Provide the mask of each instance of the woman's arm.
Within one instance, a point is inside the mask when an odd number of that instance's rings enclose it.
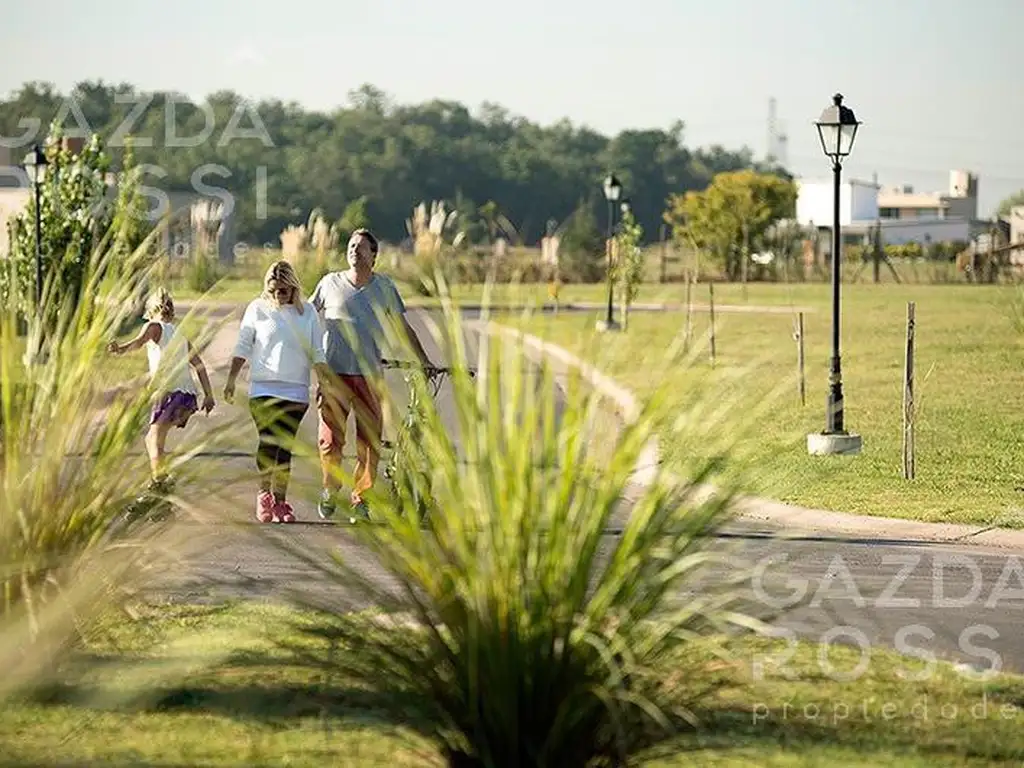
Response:
[[[316,375],[318,384],[324,391],[330,391],[333,387],[333,373],[327,363],[325,347],[325,331],[322,319],[314,307],[310,324],[310,337],[309,341],[311,346],[312,366]]]
[[[225,401],[231,402],[234,396],[236,380],[242,368],[253,353],[255,346],[256,336],[254,320],[254,304],[250,304],[247,308],[240,325],[238,338],[235,348],[231,366],[223,393]]]
[[[230,402],[234,399],[236,380],[242,368],[246,362],[245,358],[237,357],[232,358],[232,363],[224,389],[223,394],[225,401]]]

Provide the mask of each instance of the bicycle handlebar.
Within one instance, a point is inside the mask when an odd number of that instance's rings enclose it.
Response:
[[[443,367],[425,366],[420,363],[416,362],[392,359],[381,359],[382,367],[394,369],[410,369],[423,371],[430,377],[443,374],[451,375],[454,369],[450,367]],[[475,370],[469,369],[470,377],[475,376]]]

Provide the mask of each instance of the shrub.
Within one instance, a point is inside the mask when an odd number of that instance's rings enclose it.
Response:
[[[189,261],[185,270],[185,281],[188,288],[196,293],[205,293],[213,288],[222,277],[222,271],[216,258],[197,252]]]
[[[0,697],[51,673],[93,615],[122,591],[137,585],[147,569],[167,560],[159,556],[171,543],[167,530],[158,526],[117,530],[116,523],[128,502],[136,498],[149,481],[148,458],[140,448],[152,398],[163,386],[161,378],[115,396],[112,386],[126,383],[106,352],[107,344],[128,324],[147,284],[152,283],[148,255],[151,240],[129,255],[118,248],[94,251],[83,267],[81,298],[51,294],[45,312],[30,317],[27,344],[16,336],[16,308],[24,297],[18,295],[0,313],[0,549],[0,664],[7,672],[0,684]],[[191,453],[187,448],[173,465],[183,480]],[[53,318],[54,326],[43,333],[43,317]],[[204,442],[197,440],[194,449],[202,450]]]
[[[393,495],[379,486],[367,500],[379,524],[354,529],[398,586],[386,592],[369,588],[356,568],[337,567],[279,537],[271,537],[344,589],[362,586],[387,615],[360,619],[299,594],[295,601],[321,612],[315,634],[330,641],[331,651],[313,661],[325,669],[387,694],[386,707],[432,736],[452,766],[548,766],[562,768],[617,764],[692,719],[689,708],[703,694],[707,679],[685,665],[668,681],[654,669],[707,633],[749,621],[735,610],[734,582],[727,573],[698,588],[695,580],[712,557],[706,549],[709,534],[731,514],[731,494],[727,491],[697,500],[696,491],[716,475],[722,460],[699,464],[684,478],[671,478],[658,466],[627,519],[620,506],[652,437],[706,442],[714,432],[692,433],[696,411],[668,407],[662,392],[653,397],[630,427],[610,438],[606,405],[573,382],[564,385],[567,402],[558,404],[553,370],[528,371],[522,345],[481,337],[475,380],[467,374],[464,331],[459,313],[446,299],[440,337],[454,369],[450,403],[436,403],[420,376],[409,381],[424,405],[421,436],[407,445]],[[441,416],[454,407],[457,434],[450,434]],[[610,442],[606,451],[595,451],[593,440]],[[683,584],[695,587],[689,597],[678,594]]]

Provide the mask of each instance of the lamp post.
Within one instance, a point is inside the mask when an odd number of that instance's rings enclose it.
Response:
[[[36,278],[36,302],[37,312],[41,310],[43,281],[41,232],[41,184],[45,175],[48,162],[45,153],[37,143],[25,158],[24,163],[26,171],[32,178],[34,195],[35,221],[35,256]]]
[[[833,98],[833,104],[824,110],[816,124],[823,151],[832,162],[833,184],[832,268],[831,273],[832,295],[832,348],[830,362],[829,387],[827,398],[826,427],[824,432],[808,435],[808,451],[817,455],[859,453],[862,446],[861,436],[845,430],[840,349],[840,307],[841,251],[840,205],[842,162],[851,152],[860,122],[856,118],[853,111],[842,104],[843,96],[837,93]]]
[[[608,289],[606,318],[602,321],[598,321],[597,328],[602,331],[610,331],[617,330],[619,326],[613,317],[613,281],[612,264],[615,203],[619,200],[623,186],[613,174],[609,174],[604,181],[603,188],[608,207],[607,236],[606,240],[607,260],[607,273]]]

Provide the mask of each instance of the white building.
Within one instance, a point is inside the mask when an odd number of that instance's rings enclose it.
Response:
[[[977,177],[966,171],[950,171],[949,191],[944,193],[918,193],[908,186],[887,190],[874,183],[855,180],[843,181],[840,190],[840,224],[845,242],[859,242],[878,223],[884,244],[967,242],[983,227],[977,220]],[[798,181],[797,220],[801,225],[830,230],[833,222],[833,181]]]
[[[796,216],[799,223],[804,226],[815,226],[831,227],[833,221],[834,181],[801,181],[797,181],[798,193],[796,208]],[[840,226],[845,227],[857,221],[874,220],[878,214],[878,187],[872,183],[855,180],[843,181],[840,188]]]

